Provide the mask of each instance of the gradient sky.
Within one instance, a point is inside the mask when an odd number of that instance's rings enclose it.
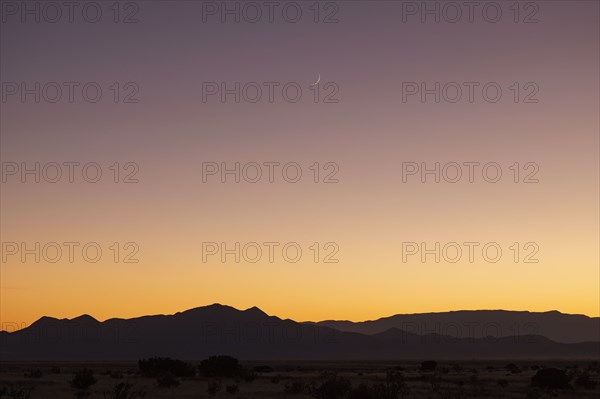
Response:
[[[337,23],[314,23],[309,2],[299,2],[305,14],[299,23],[286,23],[276,11],[274,23],[222,22],[213,15],[203,24],[201,2],[179,1],[139,1],[138,23],[115,24],[107,1],[102,21],[93,25],[76,16],[75,23],[22,22],[10,14],[1,25],[1,82],[97,82],[105,90],[99,103],[86,103],[76,94],[75,103],[21,102],[14,96],[1,104],[1,162],[97,162],[103,166],[104,178],[98,183],[22,183],[14,175],[1,185],[1,242],[98,242],[105,251],[98,264],[82,261],[49,263],[10,257],[1,266],[0,322],[30,323],[43,315],[70,318],[86,312],[100,319],[175,312],[217,302],[240,308],[257,306],[271,314],[301,320],[336,319],[365,320],[393,314],[466,309],[550,310],[599,316],[599,305],[599,3],[594,1],[538,1],[537,23],[514,23],[508,2],[502,0],[503,15],[499,23],[488,23],[476,11],[474,23],[420,22],[417,15],[403,22],[402,1],[338,1]],[[266,242],[298,242],[305,251],[299,263],[275,262],[202,262],[202,242]],[[299,162],[305,175],[300,182],[221,183],[216,176],[202,182],[202,162],[270,162]],[[503,180],[492,185],[477,175],[474,183],[421,183],[416,176],[402,182],[402,162],[471,162],[497,162],[503,169]],[[504,250],[501,261],[489,264],[478,254],[474,263],[420,262],[416,256],[402,262],[402,242],[466,242],[497,242]],[[482,101],[479,90],[473,103],[402,101],[403,82],[498,82],[504,94],[498,103]],[[202,82],[297,82],[304,90],[299,103],[284,102],[277,90],[275,102],[220,102],[217,96],[202,102]],[[333,81],[339,88],[338,103],[314,103],[309,87],[320,73],[322,85]],[[137,83],[139,103],[113,103],[109,86],[115,81]],[[139,263],[113,263],[108,247],[113,243],[136,242]],[[339,164],[336,184],[312,183],[309,166],[317,162]],[[513,183],[509,168],[514,162],[539,164],[536,184]],[[339,246],[338,263],[314,263],[309,245],[334,241]],[[138,184],[112,183],[108,165],[136,162]],[[509,248],[514,242],[538,244],[537,263],[514,263]],[[514,103],[509,85],[535,82],[537,103]]]

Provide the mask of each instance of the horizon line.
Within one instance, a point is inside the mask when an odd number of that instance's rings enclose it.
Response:
[[[49,318],[59,320],[73,320],[84,317],[89,317],[98,322],[103,323],[110,320],[130,320],[144,317],[161,316],[172,316],[194,310],[199,309],[217,306],[233,309],[237,311],[244,312],[254,309],[258,310],[270,317],[276,317],[282,320],[291,320],[300,323],[346,322],[351,323],[359,323],[372,322],[397,316],[401,316],[451,313],[462,312],[502,312],[525,313],[541,314],[548,313],[557,313],[569,316],[582,316],[591,319],[600,319],[600,316],[592,316],[581,313],[566,313],[555,309],[543,311],[518,310],[500,309],[461,309],[445,311],[416,312],[414,313],[396,313],[389,315],[371,319],[359,320],[359,321],[344,319],[325,319],[316,321],[310,320],[297,320],[289,318],[283,318],[274,314],[270,314],[266,312],[258,306],[254,306],[244,309],[237,308],[233,306],[215,302],[213,303],[194,307],[172,313],[162,313],[144,314],[131,317],[111,317],[101,320],[88,313],[83,313],[77,316],[60,318],[48,315],[42,315],[30,324],[30,326],[39,321],[45,318]],[[2,326],[9,322],[1,322]],[[6,330],[0,329],[1,332]]]

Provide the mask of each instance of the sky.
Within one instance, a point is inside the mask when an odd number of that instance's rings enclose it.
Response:
[[[0,322],[28,325],[43,315],[72,318],[87,312],[100,320],[180,311],[217,302],[243,309],[256,306],[273,315],[298,320],[345,319],[359,321],[395,314],[472,309],[552,311],[600,316],[599,233],[599,3],[594,1],[483,2],[471,9],[459,3],[367,1],[251,3],[234,2],[144,1],[121,3],[116,9],[111,1],[82,2],[72,10],[36,2],[2,2],[0,36],[2,97],[0,105],[1,217]]]

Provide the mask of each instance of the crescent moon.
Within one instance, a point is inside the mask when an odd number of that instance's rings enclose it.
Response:
[[[318,77],[318,78],[316,82],[311,85],[312,86],[313,86],[317,85],[320,81],[321,77],[319,72]]]

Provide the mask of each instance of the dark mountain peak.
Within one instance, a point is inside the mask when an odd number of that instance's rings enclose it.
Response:
[[[231,307],[224,305],[216,303],[213,304],[204,306],[201,306],[189,309],[179,312],[174,313],[173,315],[178,315],[192,313],[213,312],[222,310],[227,309],[231,309]]]
[[[60,319],[56,318],[47,316],[43,316],[33,323],[27,328],[22,330],[30,328],[34,330],[41,331],[54,331],[58,327],[62,325],[84,325],[88,326],[101,324],[98,320],[87,314],[82,315],[71,319],[66,318]]]
[[[150,315],[129,319],[110,319],[101,323],[87,314],[73,319],[58,319],[43,317],[35,323],[39,327],[1,333],[0,356],[10,360],[125,360],[129,361],[154,356],[163,356],[194,360],[202,359],[216,353],[226,353],[242,359],[293,359],[297,360],[402,359],[435,358],[441,359],[506,358],[589,358],[591,353],[598,353],[599,344],[596,332],[600,326],[592,319],[575,319],[553,312],[549,314],[534,314],[526,312],[485,311],[485,318],[479,310],[403,316],[399,319],[385,319],[373,322],[324,325],[320,323],[311,326],[288,319],[284,320],[267,314],[257,307],[242,310],[216,303],[168,315]]]
[[[99,321],[90,315],[88,314],[84,314],[77,317],[70,320],[70,321],[92,323],[99,323]]]
[[[43,326],[50,324],[55,323],[59,321],[59,319],[47,316],[43,316],[36,321],[32,323],[30,327],[34,327],[34,326],[38,327]],[[69,320],[67,319],[62,319],[65,320]]]
[[[215,303],[210,305],[198,307],[190,310],[196,311],[211,312],[219,314],[220,313],[230,313],[241,312],[241,310],[240,310],[228,305],[224,305],[219,303]]]
[[[197,309],[205,308],[206,309],[234,309],[234,308],[228,305],[224,305],[219,303],[212,303],[214,304],[198,307]]]
[[[266,313],[259,308],[255,306],[254,306],[243,311],[246,313],[248,313],[253,315],[264,316],[268,316]]]
[[[247,322],[259,322],[272,317],[268,315],[256,306],[243,310],[238,309],[230,306],[222,305],[217,303],[210,305],[191,309],[174,315],[176,317],[186,319],[190,322],[193,322],[197,320],[209,320],[212,322],[234,322],[237,320]]]

